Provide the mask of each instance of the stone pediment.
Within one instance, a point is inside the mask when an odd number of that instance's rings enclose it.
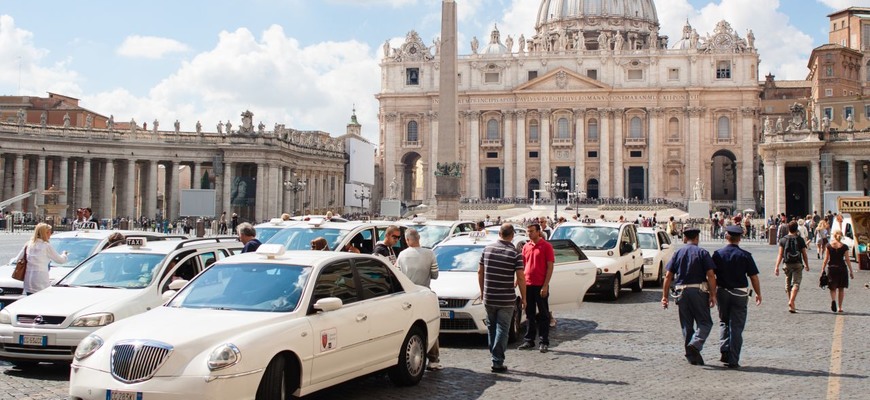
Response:
[[[560,68],[523,84],[515,89],[516,92],[522,92],[527,91],[531,92],[542,91],[575,91],[595,89],[609,90],[610,86],[596,80],[563,68]]]

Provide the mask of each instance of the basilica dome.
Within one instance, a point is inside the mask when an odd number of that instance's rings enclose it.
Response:
[[[637,23],[647,23],[652,26],[658,26],[658,20],[655,6],[653,0],[542,0],[539,8],[536,25],[536,29],[553,24],[563,24],[567,22],[578,21],[582,25],[587,25],[588,20],[599,18],[622,18],[632,20]]]

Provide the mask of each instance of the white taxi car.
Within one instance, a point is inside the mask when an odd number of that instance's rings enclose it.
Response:
[[[163,239],[169,236],[160,233],[122,230],[79,229],[74,231],[60,232],[52,234],[50,242],[58,253],[65,251],[68,253],[68,261],[63,264],[50,262],[49,267],[50,282],[53,283],[67,275],[72,269],[88,257],[106,248],[109,244],[109,237],[117,232],[126,237],[134,236],[145,238],[150,241]],[[23,297],[23,282],[10,278],[16,260],[10,260],[11,264],[0,268],[0,309]]]
[[[448,238],[463,233],[471,232],[475,230],[475,224],[471,221],[428,220],[424,218],[416,218],[410,221],[398,221],[398,224],[407,228],[414,228],[420,235],[420,243],[422,247],[432,248],[439,243]]]
[[[608,222],[597,221],[593,219],[585,219],[578,222],[567,222],[559,225],[554,231],[550,239],[570,239],[581,249],[598,268],[597,279],[590,291],[597,293],[602,293],[610,300],[616,300],[624,286],[629,285],[634,292],[642,292],[643,284],[643,255],[638,240],[636,226],[630,223]]]
[[[266,243],[273,236],[281,230],[287,227],[302,223],[301,221],[291,219],[286,221],[280,218],[274,218],[267,222],[255,225],[254,226],[256,233],[256,238],[262,243]]]
[[[283,246],[264,244],[254,253],[241,254],[218,262],[192,281],[164,306],[103,328],[86,338],[76,351],[70,378],[70,399],[286,399],[292,394],[302,396],[356,377],[387,369],[392,380],[399,385],[414,385],[422,379],[427,352],[439,335],[437,298],[431,290],[416,285],[375,256],[351,253],[315,251],[284,251]]]
[[[163,293],[170,290],[169,285],[173,280],[188,281],[212,263],[228,256],[242,248],[242,244],[235,238],[209,238],[182,240],[148,241],[142,238],[133,237],[126,240],[128,244],[104,250],[87,259],[65,277],[52,286],[20,300],[0,311],[0,360],[8,361],[21,368],[31,366],[41,361],[69,362],[79,342],[100,327],[159,306],[165,302]]]
[[[675,250],[672,245],[670,237],[664,230],[657,228],[641,227],[637,229],[639,242],[641,247],[644,260],[644,281],[651,282],[660,287],[663,283],[665,267],[672,257]]]
[[[482,232],[475,232],[471,234],[447,239],[433,249],[436,255],[439,271],[439,278],[431,281],[430,286],[438,295],[441,312],[441,333],[466,333],[487,334],[486,312],[482,302],[477,273],[480,260],[485,247],[499,240],[499,236]],[[549,305],[553,310],[578,308],[582,302],[584,295],[595,280],[596,268],[574,244],[566,240],[550,241],[554,248],[555,256],[554,271],[550,283]],[[509,340],[513,341],[522,336],[521,325],[524,315],[520,307],[516,307],[509,332]],[[520,249],[529,240],[528,236],[514,236],[513,243]],[[520,299],[518,292],[517,297],[518,306]]]
[[[266,243],[271,244],[281,244],[288,250],[310,250],[310,244],[313,239],[320,237],[326,239],[329,249],[335,251],[347,251],[350,245],[363,254],[371,254],[377,242],[383,240],[387,228],[395,222],[379,221],[362,222],[358,221],[334,222],[317,218],[312,219],[284,228],[271,237]],[[404,238],[404,227],[400,226],[402,234],[394,249],[397,256],[407,245]]]

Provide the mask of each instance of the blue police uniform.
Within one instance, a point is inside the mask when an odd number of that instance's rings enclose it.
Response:
[[[743,340],[742,335],[746,323],[748,302],[750,294],[748,277],[758,275],[759,272],[751,253],[733,244],[730,244],[714,252],[713,259],[716,265],[717,295],[720,323],[720,343],[721,361],[730,367],[735,368],[739,366],[739,360]],[[740,235],[744,231],[739,227],[728,227],[727,232],[731,235]]]
[[[708,270],[715,270],[715,265],[708,251],[693,244],[689,244],[676,251],[667,266],[667,270],[673,274],[675,278],[674,282],[678,295],[676,301],[678,306],[680,321],[684,338],[686,351],[686,358],[693,364],[703,364],[703,360],[700,356],[700,352],[713,326],[709,304],[709,292],[700,286],[706,281],[706,274]],[[683,234],[690,232],[698,229],[686,229]]]

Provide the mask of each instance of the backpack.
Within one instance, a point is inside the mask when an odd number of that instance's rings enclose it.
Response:
[[[793,237],[791,238],[787,238],[785,246],[785,263],[790,264],[801,263],[801,253],[799,249],[798,242],[798,237]]]

